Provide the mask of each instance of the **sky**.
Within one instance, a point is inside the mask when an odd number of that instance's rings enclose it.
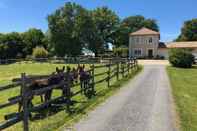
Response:
[[[41,29],[45,32],[48,29],[47,16],[55,11],[55,10],[64,5],[65,2],[75,2],[79,4],[88,9],[94,9],[97,7],[106,6],[115,12],[122,19],[129,16],[138,15],[142,15],[147,18],[151,18],[156,19],[160,29],[161,37],[161,41],[168,42],[174,40],[180,33],[181,28],[185,20],[189,20],[193,18],[197,18],[197,10],[196,6],[197,4],[197,0],[69,0],[11,0],[0,0],[0,33],[6,33],[14,31],[19,32],[23,32],[33,27]]]

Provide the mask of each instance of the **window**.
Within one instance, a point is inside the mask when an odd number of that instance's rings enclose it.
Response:
[[[135,49],[134,51],[134,55],[137,56],[141,56],[141,52],[142,54],[141,49]]]
[[[152,37],[149,38],[149,43],[152,43],[153,39],[152,41]]]
[[[137,36],[136,41],[136,43],[139,43],[139,38]]]

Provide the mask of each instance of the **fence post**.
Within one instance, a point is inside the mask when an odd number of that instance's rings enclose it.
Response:
[[[117,62],[117,68],[116,75],[116,79],[119,80],[119,62]]]
[[[108,66],[108,80],[107,78],[108,83],[108,87],[110,87],[110,80],[111,68],[111,62]]]
[[[92,71],[91,76],[92,74],[91,78],[92,76],[91,80],[92,78],[92,84],[91,82],[92,86],[92,92],[95,96],[95,79],[94,81],[95,68],[94,64],[93,63],[91,67]]]
[[[121,62],[122,73],[122,77],[124,77],[124,64],[125,63]]]
[[[28,123],[29,125],[28,119],[29,115],[28,106],[28,97],[29,93],[28,95],[28,90],[26,86],[26,74],[24,73],[21,74],[22,82],[21,86],[22,98],[23,112],[23,130],[25,131],[29,131],[29,130]]]
[[[70,106],[72,101],[71,100],[71,86],[72,86],[70,78],[68,75],[68,73],[65,77],[67,78],[64,80],[63,89],[63,93],[64,97],[66,100],[66,110],[68,113],[72,113],[71,112]]]
[[[128,74],[129,76],[130,68],[130,64],[128,59],[127,62],[127,68]]]
[[[137,70],[138,68],[137,63],[137,59],[135,57],[134,61],[134,65]]]

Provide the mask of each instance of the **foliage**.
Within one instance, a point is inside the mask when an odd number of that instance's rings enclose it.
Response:
[[[81,54],[82,48],[85,44],[87,40],[86,38],[90,36],[89,34],[89,30],[92,29],[91,25],[92,27],[91,17],[87,10],[77,4],[68,2],[61,8],[57,10],[52,14],[48,16],[49,30],[50,30],[52,46],[54,48],[55,52],[58,56],[64,56],[66,55],[71,56],[75,56]]]
[[[43,47],[37,47],[33,49],[33,54],[31,55],[35,58],[44,58],[48,57],[48,51]]]
[[[44,40],[45,37],[41,30],[40,30],[33,28],[34,29],[29,29],[28,31],[21,34],[21,33],[14,32],[5,34],[0,34],[0,58],[2,59],[17,58],[26,57],[27,55],[31,55],[32,53],[33,48],[34,48],[39,45],[39,46],[43,46],[46,47],[46,43]]]
[[[140,15],[135,15],[137,16],[130,16],[122,20],[122,21],[119,28],[118,29],[115,34],[116,37],[115,41],[115,45],[117,46],[124,45],[128,46],[129,42],[129,33],[135,32],[136,31],[142,28],[142,27],[146,27],[155,31],[159,31],[159,28],[157,24],[156,20],[152,19],[147,19],[144,17]]]
[[[119,23],[119,17],[113,11],[106,7],[99,7],[101,8],[97,8],[91,12],[93,21],[94,23],[95,28],[94,31],[95,33],[94,38],[94,42],[89,45],[89,49],[93,51],[95,54],[96,56],[99,53],[103,53],[105,49],[108,49],[108,43],[112,43],[113,45],[114,39],[114,34],[116,31],[118,27]]]
[[[11,32],[13,33],[1,34],[0,37],[0,58],[2,59],[13,58],[20,57],[24,57],[24,55],[25,55],[23,50],[25,45],[24,46],[23,40],[21,36],[22,35],[16,32]]]
[[[191,67],[194,61],[194,57],[191,52],[187,49],[170,49],[169,54],[169,60],[172,65],[176,67],[188,68],[192,68]]]
[[[124,47],[120,47],[118,48],[113,48],[113,53],[114,51],[115,56],[126,57],[128,56],[128,48]]]
[[[177,41],[197,41],[197,18],[195,19],[189,20],[185,22],[181,30],[181,33],[176,40]]]
[[[30,29],[22,34],[23,39],[25,44],[26,44],[24,50],[26,54],[27,55],[31,55],[33,50],[36,46],[42,46],[46,48],[47,46],[44,40],[45,38],[44,34],[43,33],[40,29],[30,28],[32,29]]]
[[[55,12],[48,16],[48,25],[49,29],[45,34],[39,29],[31,28],[27,31],[21,34],[17,33],[0,34],[0,52],[1,58],[8,58],[25,57],[31,55],[34,48],[38,46],[42,46],[49,51],[50,56],[76,56],[81,54],[84,47],[90,50],[96,54],[94,55],[103,54],[107,50],[110,43],[116,47],[120,47],[122,45],[128,46],[129,40],[129,33],[133,32],[143,27],[147,27],[156,31],[158,31],[158,25],[154,19],[147,19],[140,15],[127,17],[121,21],[118,15],[107,7],[100,7],[93,10],[88,10],[77,4],[71,2],[67,2],[64,6],[56,10]]]

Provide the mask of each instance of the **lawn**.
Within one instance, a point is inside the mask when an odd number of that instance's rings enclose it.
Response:
[[[167,67],[168,74],[170,78],[171,86],[172,84],[173,93],[175,100],[177,112],[179,113],[180,118],[180,122],[182,131],[197,131],[197,67],[193,67],[192,69],[186,69],[171,67]]]
[[[82,95],[78,95],[72,99],[77,101],[79,102],[72,107],[75,111],[75,113],[71,115],[65,112],[65,108],[61,108],[61,111],[51,114],[51,113],[46,117],[40,118],[36,120],[30,121],[30,130],[37,131],[50,131],[59,130],[65,126],[69,126],[80,119],[81,117],[85,116],[87,112],[103,101],[117,91],[121,85],[128,81],[131,78],[137,74],[142,68],[140,66],[139,70],[133,70],[133,73],[127,77],[117,82],[115,77],[113,78],[111,82],[112,86],[109,88],[107,88],[107,83],[105,82],[101,83],[97,85],[96,86],[97,95],[92,99],[88,100],[87,98]],[[0,65],[0,84],[3,85],[9,83],[10,83],[13,78],[20,77],[20,73],[24,72],[28,74],[50,74],[50,73],[55,71],[55,67],[61,67],[65,64],[61,64],[39,63],[24,63],[20,64],[16,63],[17,64],[4,65]],[[15,96],[19,94],[19,88],[15,88],[17,89],[13,89],[2,92],[0,92],[0,104],[6,102],[9,97]],[[4,117],[2,117],[6,114],[17,111],[18,107],[16,104],[15,106],[9,107],[0,111],[0,121],[3,121]],[[17,124],[16,125],[9,128],[7,130],[11,131],[22,130],[22,124],[21,122]],[[100,68],[95,71],[97,73],[105,71],[108,68]],[[59,91],[54,91],[53,96],[54,97],[59,96],[61,92]],[[40,98],[36,97],[33,102],[36,104],[40,103]],[[96,78],[96,80],[102,79],[102,78],[106,76],[101,76]],[[80,88],[78,87],[74,89],[72,90],[76,90]],[[86,65],[87,69],[90,65]],[[69,65],[72,66],[72,67],[77,65]]]

